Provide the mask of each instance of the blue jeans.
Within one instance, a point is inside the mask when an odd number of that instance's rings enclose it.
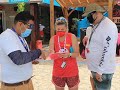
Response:
[[[102,74],[102,81],[100,83],[96,78],[96,72],[91,72],[93,77],[95,89],[98,90],[110,90],[111,86],[112,76],[113,78],[113,73],[111,74]]]

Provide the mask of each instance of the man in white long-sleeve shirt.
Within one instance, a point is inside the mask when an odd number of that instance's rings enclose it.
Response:
[[[84,12],[83,16],[87,16],[88,21],[92,24],[94,25],[92,32],[89,39],[88,50],[86,52],[86,56],[88,68],[91,71],[93,78],[95,86],[95,90],[110,90],[111,86],[111,83],[112,77],[115,71],[115,64],[116,48],[118,32],[116,25],[108,18],[103,16],[103,12],[105,12],[105,10],[101,7],[96,4],[90,4],[86,7],[85,14]],[[88,51],[90,52],[87,52]]]

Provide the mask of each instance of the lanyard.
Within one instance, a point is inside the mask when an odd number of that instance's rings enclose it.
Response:
[[[58,35],[58,40],[59,50],[61,50],[62,49],[60,45],[60,39]],[[65,50],[66,48],[65,49],[66,43],[66,34],[65,36],[64,47],[63,49]],[[65,61],[67,61],[63,58],[62,58],[64,63],[66,64]]]
[[[28,53],[29,49],[28,45],[27,45],[25,40],[23,39],[25,38],[20,37],[16,32],[14,28],[12,28],[12,32],[13,30],[17,35],[23,46]]]
[[[60,45],[60,39],[58,35],[58,41],[59,49],[62,49]],[[64,49],[65,49],[66,43],[66,35],[65,37],[64,45]]]
[[[89,45],[90,43],[90,42],[94,32],[95,32],[95,29],[97,29],[100,24],[105,18],[104,16],[101,21],[95,26],[95,28],[93,28],[92,32],[89,39]]]

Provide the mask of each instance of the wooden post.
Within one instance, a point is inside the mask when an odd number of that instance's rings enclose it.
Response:
[[[36,38],[35,27],[34,30],[32,30],[31,38],[30,47],[31,50],[35,50],[36,49],[35,45],[36,47]],[[35,10],[34,4],[30,4],[30,11],[33,16],[34,16],[34,8]]]
[[[109,17],[112,21],[113,8],[113,0],[108,0],[108,11]]]
[[[64,6],[63,11],[64,16],[68,21],[68,15],[69,17],[68,11],[69,10],[65,7]]]
[[[55,31],[54,28],[54,0],[50,0],[50,31],[51,37],[55,34],[54,31]]]
[[[30,4],[30,11],[31,13],[34,17],[34,22],[35,26],[33,31],[32,29],[31,39],[30,46],[31,50],[37,49],[36,48],[36,41],[40,39],[39,34],[39,25],[38,20],[39,22],[38,16],[39,18],[38,13],[39,15],[38,10],[38,4],[33,3],[35,4]]]

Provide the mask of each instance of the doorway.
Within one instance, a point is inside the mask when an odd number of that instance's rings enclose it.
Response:
[[[0,34],[6,29],[6,25],[5,12],[4,11],[0,11]]]
[[[0,11],[0,35],[3,31],[3,27],[2,20],[2,13]]]

